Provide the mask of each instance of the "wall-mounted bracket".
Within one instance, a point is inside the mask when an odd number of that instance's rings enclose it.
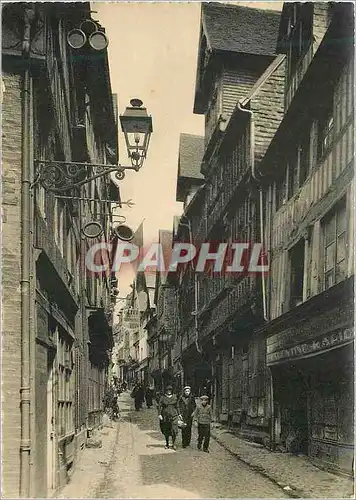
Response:
[[[33,187],[38,184],[42,185],[44,189],[56,193],[63,192],[89,183],[98,178],[114,173],[117,180],[122,180],[125,176],[125,170],[133,170],[138,171],[138,168],[131,166],[100,164],[94,164],[79,162],[75,162],[48,160],[43,160],[35,159],[35,180],[31,187]]]

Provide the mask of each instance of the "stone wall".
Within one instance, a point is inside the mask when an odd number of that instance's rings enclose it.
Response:
[[[21,168],[22,164],[21,149],[21,92],[22,80],[19,74],[4,72],[2,76],[5,88],[3,96],[2,121],[2,253],[2,381],[2,496],[9,498],[18,498],[19,492],[20,457],[19,453],[21,425],[20,414],[21,360],[21,299],[20,290],[21,268],[21,228],[20,224],[21,210]]]

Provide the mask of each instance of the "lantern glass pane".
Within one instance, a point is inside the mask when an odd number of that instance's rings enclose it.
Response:
[[[138,119],[134,117],[125,117],[125,118],[122,122],[122,126],[124,133],[132,133],[137,132],[145,134],[149,133],[150,129],[150,121],[148,120],[142,119]]]
[[[130,147],[134,148],[138,147],[141,148],[144,146],[145,140],[145,134],[140,133],[136,132],[137,133],[128,133],[127,135],[127,139],[130,146]]]

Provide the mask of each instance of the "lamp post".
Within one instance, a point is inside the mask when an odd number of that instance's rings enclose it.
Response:
[[[35,169],[35,179],[32,185],[32,189],[35,185],[40,184],[47,190],[56,193],[64,192],[74,188],[82,186],[96,179],[110,174],[114,174],[117,180],[122,180],[125,176],[125,171],[130,170],[139,171],[142,167],[147,155],[150,139],[153,130],[152,125],[152,117],[147,114],[146,108],[142,107],[143,103],[138,99],[132,99],[130,102],[131,106],[126,107],[124,114],[120,116],[121,127],[124,135],[127,149],[127,154],[131,161],[131,165],[126,165],[101,164],[67,161],[63,161],[40,159],[34,159]]]

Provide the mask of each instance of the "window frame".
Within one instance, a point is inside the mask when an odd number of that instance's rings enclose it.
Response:
[[[75,386],[74,343],[67,333],[59,327],[56,328],[57,342],[57,369],[58,385],[57,408],[57,429],[59,441],[75,433]]]
[[[293,309],[305,301],[304,291],[305,287],[305,280],[306,278],[305,273],[306,251],[305,238],[301,238],[290,248],[288,252],[289,270],[289,280],[290,278],[289,287],[289,294],[288,300],[289,310]],[[299,244],[303,249],[303,258],[301,267],[302,273],[302,278],[300,294],[298,295],[291,295],[296,288],[295,283],[295,278],[292,276],[297,276],[297,272],[293,273],[293,257],[292,253],[296,251]]]
[[[312,42],[313,30],[313,6],[312,2],[307,2],[303,4],[296,2],[291,4],[292,11],[288,19],[287,36],[289,44],[287,62],[287,79],[290,81],[296,72],[299,62],[307,52]],[[310,8],[310,12],[306,10]]]
[[[335,131],[335,122],[333,108],[327,110],[327,111],[323,117],[319,119],[318,124],[317,156],[318,160],[322,159],[328,151],[332,145],[334,141]]]
[[[347,206],[345,196],[334,205],[334,206],[325,216],[322,221],[323,253],[323,290],[326,290],[337,284],[345,279],[347,275],[347,236],[347,215],[346,208]],[[334,246],[332,267],[326,267],[328,258],[327,254],[327,250],[333,246]],[[328,241],[326,235],[328,223],[335,225],[332,229],[333,234],[333,239]],[[339,249],[338,245],[341,238],[344,238],[343,254],[343,258],[339,260],[338,256],[339,254]],[[342,277],[338,281],[337,276],[337,268],[343,263],[344,267],[344,272]],[[339,231],[338,221],[341,213],[343,216],[343,227],[341,231]],[[328,284],[328,278],[331,274],[332,271],[332,284]]]

